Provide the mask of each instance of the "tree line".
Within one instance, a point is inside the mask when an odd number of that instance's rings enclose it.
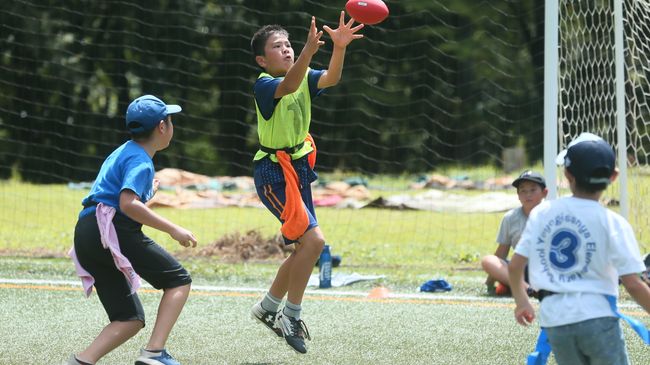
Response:
[[[147,92],[184,107],[184,112],[176,118],[176,138],[169,150],[155,157],[157,167],[171,166],[209,175],[250,175],[250,162],[257,145],[252,87],[258,72],[249,45],[251,35],[263,24],[282,24],[289,32],[297,56],[304,44],[311,14],[316,16],[319,29],[324,24],[334,27],[344,3],[288,0],[162,0],[153,2],[68,0],[64,1],[12,0],[0,2],[0,179],[18,173],[25,181],[37,182],[92,180],[104,156],[127,138],[123,128],[125,108],[132,99]],[[347,52],[342,82],[313,103],[312,130],[319,148],[319,165],[324,171],[341,170],[369,174],[431,171],[441,164],[500,165],[503,147],[524,146],[531,161],[542,156],[543,120],[544,1],[538,0],[476,2],[472,0],[409,0],[387,1],[391,14],[383,24],[364,28],[365,39],[353,42]],[[330,41],[314,56],[313,68],[326,68],[332,46]]]

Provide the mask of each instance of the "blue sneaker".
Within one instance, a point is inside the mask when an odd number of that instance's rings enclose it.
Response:
[[[153,352],[141,349],[140,357],[135,361],[135,365],[179,365],[181,364],[177,361],[164,349],[160,352]]]

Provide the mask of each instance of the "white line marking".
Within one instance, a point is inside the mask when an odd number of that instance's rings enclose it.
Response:
[[[438,300],[452,300],[472,302],[479,302],[506,303],[514,304],[514,300],[508,297],[504,298],[484,297],[466,295],[453,295],[446,293],[422,293],[418,294],[400,293],[389,292],[388,296],[384,299],[418,299],[435,301]],[[59,280],[23,279],[16,279],[0,278],[0,284],[20,284],[39,285],[68,286],[81,287],[81,281]],[[203,285],[196,285],[192,284],[192,290],[211,292],[256,292],[262,294],[269,290],[264,288],[244,287],[234,287]],[[367,297],[369,292],[355,291],[341,291],[317,289],[317,290],[307,289],[304,294],[313,295],[351,297]],[[637,303],[619,303],[619,308],[641,309]],[[142,287],[152,289],[151,285],[143,282]]]

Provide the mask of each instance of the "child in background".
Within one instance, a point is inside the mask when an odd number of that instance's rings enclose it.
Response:
[[[502,219],[496,241],[499,243],[494,254],[485,256],[481,261],[481,265],[488,276],[485,282],[489,294],[505,295],[510,293],[510,286],[508,276],[508,256],[511,248],[515,248],[523,231],[529,215],[533,208],[540,204],[547,195],[548,191],[544,178],[540,173],[528,170],[521,173],[519,177],[513,181],[512,185],[516,188],[519,201],[521,202],[521,207],[514,208],[506,213]],[[495,288],[495,281],[499,284]]]
[[[519,324],[528,325],[535,319],[535,312],[525,292],[524,269],[527,264],[531,288],[538,291],[540,325],[545,332],[558,365],[602,364],[616,365],[629,363],[615,302],[618,295],[619,278],[628,292],[646,311],[650,313],[650,289],[638,276],[645,269],[632,228],[624,218],[602,206],[598,201],[607,187],[618,175],[615,165],[615,155],[609,144],[599,137],[589,133],[583,133],[558,155],[557,163],[564,165],[564,174],[570,186],[573,196],[544,202],[532,211],[509,267],[511,288],[516,302],[515,319]]]
[[[177,260],[144,234],[141,229],[143,224],[167,233],[184,247],[196,247],[197,241],[191,232],[158,215],[144,204],[154,195],[157,185],[153,178],[155,173],[152,159],[156,152],[167,148],[173,136],[172,114],[180,112],[182,107],[175,105],[167,105],[155,96],[145,95],[136,99],[129,105],[126,115],[126,126],[132,138],[112,152],[104,162],[88,196],[82,202],[84,209],[80,212],[74,235],[74,246],[70,253],[77,267],[77,273],[82,279],[86,295],[90,295],[94,284],[98,296],[108,315],[109,323],[86,349],[67,360],[69,365],[92,364],[134,336],[144,327],[145,319],[143,308],[136,292],[141,277],[148,281],[153,287],[164,291],[151,337],[135,362],[136,365],[180,365],[165,349],[167,339],[189,295],[191,279],[189,274]]]
[[[294,62],[294,51],[289,40],[289,32],[277,25],[267,25],[258,30],[252,38],[251,47],[257,64],[264,70],[259,76],[254,86],[254,95],[257,114],[260,148],[254,158],[254,179],[258,195],[264,204],[282,224],[281,230],[286,244],[295,244],[295,250],[281,265],[268,292],[263,299],[251,308],[252,316],[273,331],[274,335],[282,337],[293,350],[304,355],[307,351],[305,340],[311,338],[301,315],[303,295],[315,263],[324,247],[325,239],[316,219],[310,185],[318,177],[313,170],[316,152],[314,143],[308,133],[311,119],[311,101],[326,88],[336,85],[341,77],[346,49],[350,42],[363,36],[355,33],[363,28],[362,24],[353,27],[353,20],[345,22],[344,12],[340,13],[339,28],[322,27],[332,39],[333,49],[328,70],[313,70],[309,67],[313,56],[324,43],[321,39],[323,32],[316,29],[316,18],[312,17],[307,39],[300,55]],[[278,309],[286,294],[286,302],[282,310]]]

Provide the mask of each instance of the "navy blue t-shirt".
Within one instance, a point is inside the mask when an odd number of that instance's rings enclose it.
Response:
[[[254,92],[255,100],[263,117],[268,120],[272,115],[278,100],[274,98],[275,92],[279,84],[284,78],[280,77],[273,78],[269,77],[262,77],[257,79],[254,85]],[[318,89],[317,85],[320,78],[324,72],[324,70],[311,70],[310,68],[308,75],[308,84],[312,100],[327,89]]]

